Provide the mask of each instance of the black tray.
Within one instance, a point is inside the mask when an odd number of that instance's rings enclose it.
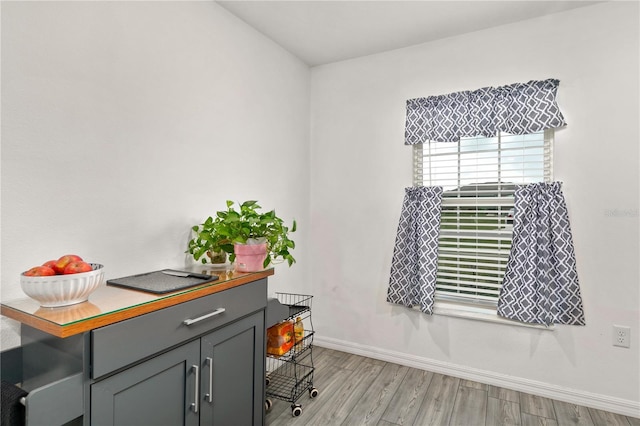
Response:
[[[206,278],[194,277],[180,277],[164,274],[162,270],[114,279],[107,280],[107,285],[125,288],[158,294],[168,293],[196,286],[217,280],[218,276],[212,275]]]

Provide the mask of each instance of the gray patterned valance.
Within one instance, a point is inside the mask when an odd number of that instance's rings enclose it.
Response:
[[[410,145],[424,143],[431,140],[440,142],[459,141],[461,137],[483,136],[488,137],[496,136],[499,131],[515,134],[523,134],[536,132],[549,128],[556,128],[566,125],[564,118],[556,102],[556,94],[559,80],[555,79],[540,80],[497,87],[487,87],[472,91],[457,92],[444,95],[412,99],[407,101],[405,136],[405,144]]]

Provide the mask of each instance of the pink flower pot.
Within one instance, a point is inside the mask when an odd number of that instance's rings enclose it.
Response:
[[[239,272],[254,272],[264,270],[263,264],[266,257],[266,250],[267,246],[266,242],[261,244],[234,244],[234,252],[236,256],[235,261],[235,269]]]

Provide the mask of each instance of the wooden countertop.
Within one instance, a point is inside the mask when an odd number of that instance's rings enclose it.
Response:
[[[218,271],[210,269],[205,266],[188,269],[195,271],[219,276],[219,280],[186,289],[161,295],[103,285],[90,295],[88,301],[70,306],[54,308],[41,308],[37,301],[27,297],[5,302],[0,305],[0,314],[55,336],[62,338],[78,334],[164,308],[185,302],[258,280],[274,274],[274,269],[269,269],[252,273],[241,273],[233,271]]]

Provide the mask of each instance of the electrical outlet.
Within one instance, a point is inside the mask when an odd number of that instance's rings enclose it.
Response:
[[[613,328],[613,346],[617,346],[626,348],[630,348],[630,327],[626,326],[622,326],[614,325]]]

